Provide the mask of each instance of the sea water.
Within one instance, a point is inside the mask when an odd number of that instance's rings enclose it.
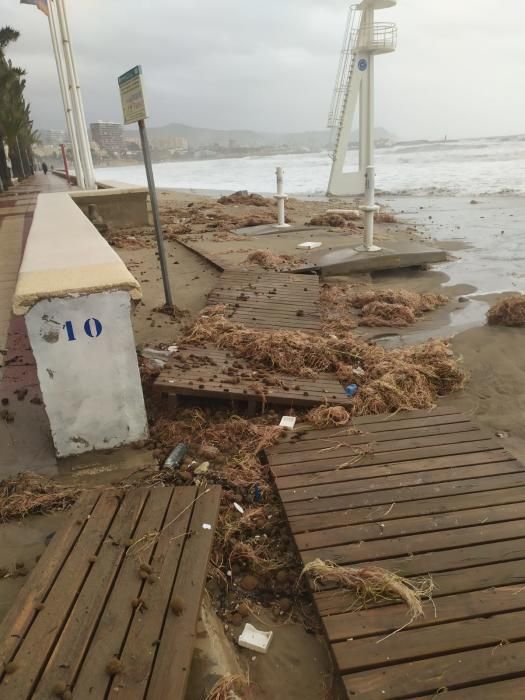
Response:
[[[525,135],[506,137],[433,142],[401,143],[390,147],[378,148],[376,152],[376,184],[379,194],[428,196],[433,195],[455,195],[480,196],[486,194],[525,194]],[[332,161],[329,152],[311,153],[207,160],[155,163],[154,168],[157,187],[164,188],[234,191],[243,189],[263,193],[275,192],[275,167],[282,166],[285,170],[285,190],[289,195],[322,196],[326,191]],[[144,166],[135,166],[97,169],[97,177],[102,180],[115,180],[140,185],[146,184]],[[349,161],[357,156],[356,151],[349,151]]]

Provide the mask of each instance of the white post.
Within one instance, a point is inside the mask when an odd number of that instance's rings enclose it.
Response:
[[[282,167],[276,167],[277,193],[274,197],[277,201],[278,209],[278,222],[275,228],[282,229],[289,228],[290,225],[285,222],[285,201],[288,197],[284,192],[283,179],[284,171]]]
[[[84,173],[79,153],[77,135],[72,115],[72,108],[65,75],[64,61],[57,35],[53,2],[48,3],[48,18],[51,38],[55,59],[61,94],[63,102],[67,128],[71,142],[75,173],[78,187],[85,189]]]
[[[375,203],[375,168],[372,166],[368,166],[366,171],[365,182],[365,203],[359,207],[364,214],[364,221],[365,225],[363,246],[360,246],[356,249],[363,252],[379,252],[381,248],[373,244],[374,230],[374,215],[380,209]]]
[[[78,128],[78,135],[81,158],[83,163],[86,189],[96,189],[96,183],[85,119],[79,83],[74,61],[65,7],[64,0],[56,0],[56,5],[63,46],[67,74],[71,92],[73,112]]]

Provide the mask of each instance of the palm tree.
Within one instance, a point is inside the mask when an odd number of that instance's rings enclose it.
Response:
[[[33,128],[33,124],[30,113],[30,105],[25,102],[24,91],[26,84],[24,77],[26,71],[13,65],[11,61],[5,57],[5,50],[11,42],[16,41],[20,33],[11,27],[0,28],[0,178],[5,189],[11,184],[11,179],[5,156],[4,141],[8,148],[14,176],[21,179],[33,172],[32,146],[36,141],[37,135]]]

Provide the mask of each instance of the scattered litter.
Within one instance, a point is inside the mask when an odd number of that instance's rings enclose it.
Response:
[[[241,505],[236,502],[233,503],[233,504],[236,509],[239,513],[244,514],[244,509]]]
[[[202,462],[199,466],[194,469],[194,474],[199,475],[207,473],[210,465],[209,462],[205,461],[206,462]]]
[[[170,354],[174,354],[174,353],[178,352],[178,346],[176,345],[170,345],[172,346],[168,346],[168,351]]]
[[[348,424],[351,418],[350,414],[343,406],[319,406],[309,411],[305,417],[306,421],[318,428],[325,428],[333,426],[340,426]]]
[[[350,384],[345,388],[345,392],[349,398],[354,397],[357,393],[359,388],[357,384]]]
[[[163,464],[163,468],[167,468],[174,469],[179,467],[183,461],[187,453],[187,447],[185,443],[179,443],[170,453],[168,457]]]
[[[322,242],[318,242],[308,241],[298,244],[297,247],[299,249],[305,249],[309,250],[318,248],[322,246]]]
[[[273,636],[273,631],[266,632],[257,629],[249,623],[246,624],[238,640],[239,646],[261,653],[266,654]]]
[[[288,429],[293,430],[294,427],[296,423],[296,417],[294,416],[283,416],[281,419],[280,423],[280,427]]]
[[[363,376],[366,374],[365,370],[361,367],[357,367],[353,368],[354,375],[355,374],[359,376]]]
[[[208,523],[203,523],[202,525],[202,529],[208,530],[212,530],[212,525]]]
[[[261,502],[262,498],[261,490],[258,484],[254,484],[254,499],[257,503]]]
[[[509,436],[508,432],[504,431],[500,431],[495,433],[498,438],[505,439],[509,437]]]
[[[155,360],[168,361],[171,357],[172,353],[167,350],[163,350],[152,348],[146,348],[140,349],[140,353],[145,359]]]

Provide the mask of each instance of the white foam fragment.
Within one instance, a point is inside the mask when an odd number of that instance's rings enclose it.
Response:
[[[297,247],[299,249],[309,249],[309,250],[321,247],[322,246],[322,242],[318,242],[308,241],[298,244]]]
[[[283,416],[281,419],[279,426],[288,429],[293,429],[296,423],[296,417],[294,416]]]
[[[268,632],[259,630],[247,622],[238,640],[239,646],[261,653],[266,654],[273,636],[273,631],[268,631]]]

